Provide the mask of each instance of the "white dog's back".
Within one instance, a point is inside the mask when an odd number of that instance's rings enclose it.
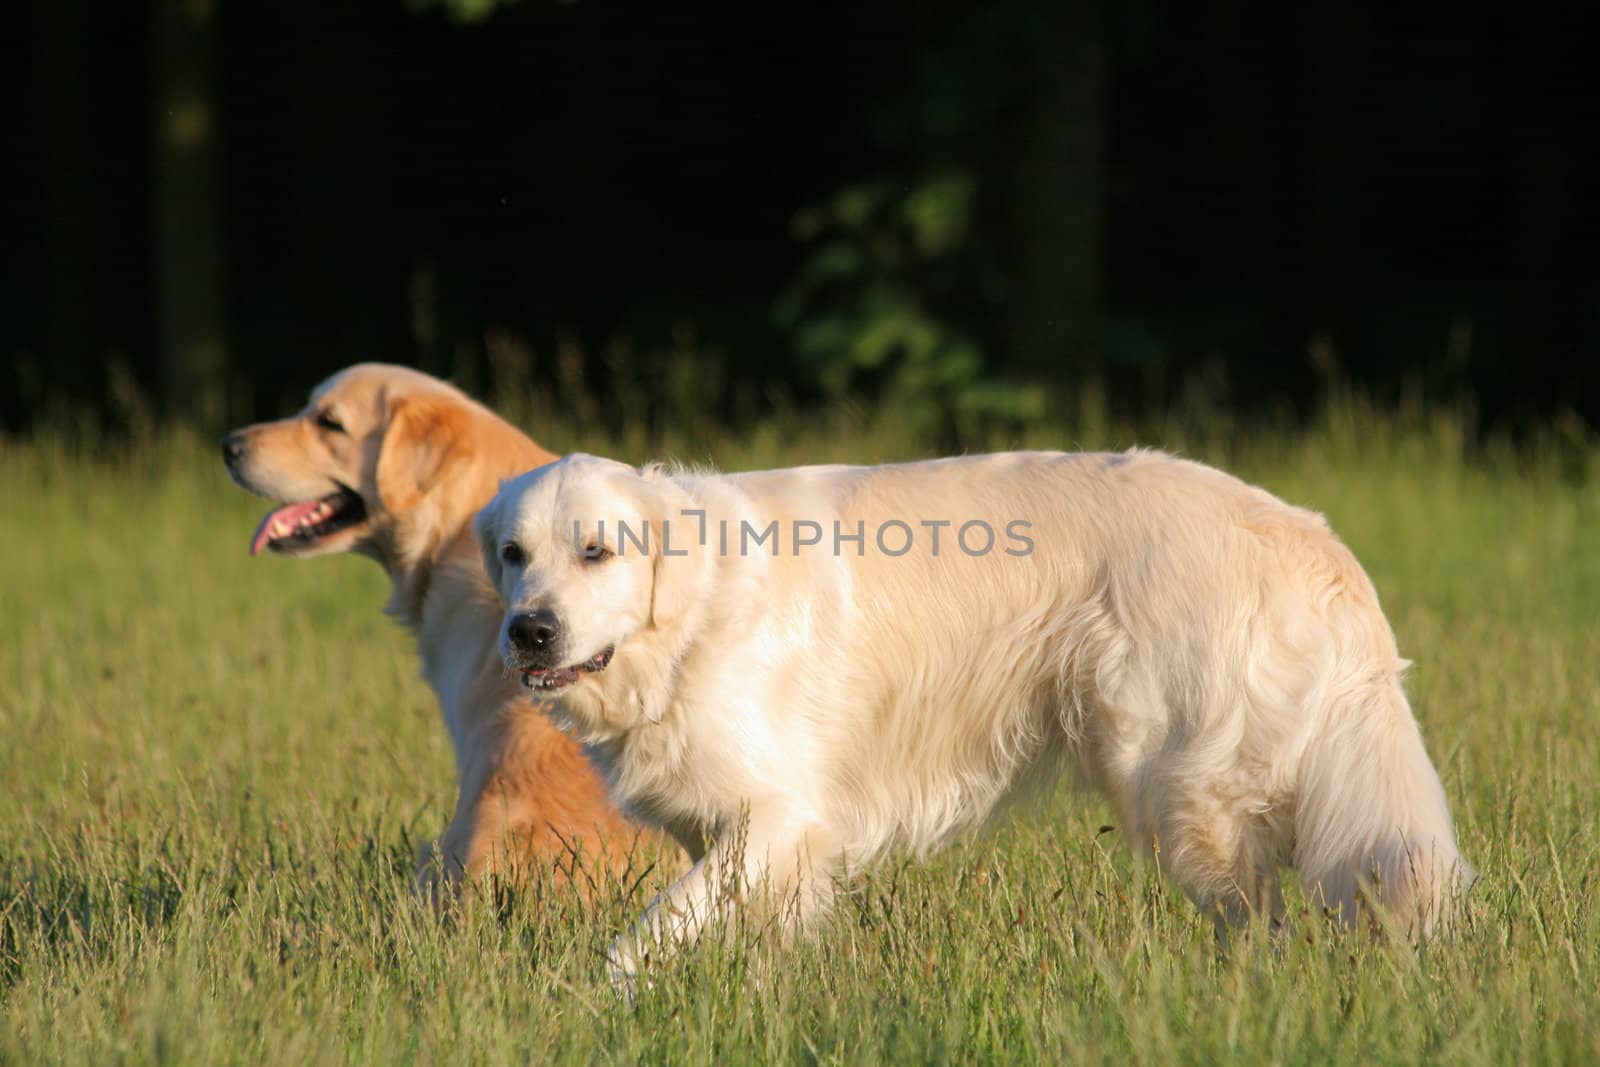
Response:
[[[1428,923],[1459,859],[1442,788],[1426,755],[1398,681],[1404,666],[1366,574],[1321,518],[1211,469],[1151,452],[1109,455],[1015,454],[808,474],[836,484],[833,519],[864,542],[845,541],[837,561],[848,575],[849,597],[836,619],[818,626],[816,641],[833,650],[815,658],[786,707],[825,706],[811,737],[828,745],[819,795],[857,863],[896,842],[922,851],[984,821],[1031,772],[1064,756],[1115,801],[1127,835],[1141,849],[1161,848],[1161,864],[1203,906],[1274,905],[1276,866],[1292,862],[1327,903],[1353,916],[1359,881],[1374,880],[1392,909]],[[940,534],[939,554],[916,540]]]

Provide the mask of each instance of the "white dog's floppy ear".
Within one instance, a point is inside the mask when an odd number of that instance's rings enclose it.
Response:
[[[699,542],[701,529],[693,516],[682,514],[682,505],[687,500],[672,490],[664,475],[653,468],[646,468],[640,472],[656,492],[657,506],[650,522],[651,549],[653,554],[653,582],[651,604],[651,624],[657,628],[670,626],[682,618],[694,601],[697,593],[698,579],[705,562],[705,549]]]
[[[657,628],[665,628],[677,622],[686,611],[691,600],[690,592],[694,570],[691,558],[668,556],[658,550],[654,562],[654,577],[651,605],[651,622]],[[680,546],[674,545],[674,551]]]
[[[501,595],[501,580],[502,574],[498,543],[499,537],[498,506],[501,498],[497,495],[476,514],[474,521],[474,529],[481,548],[485,570],[490,582],[497,594]]]

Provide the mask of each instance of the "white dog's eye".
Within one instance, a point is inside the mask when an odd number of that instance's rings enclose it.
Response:
[[[522,548],[514,543],[507,543],[500,548],[500,558],[507,565],[513,567],[521,567],[526,561],[526,557]]]
[[[597,563],[605,561],[613,557],[612,551],[598,543],[590,543],[581,550],[581,558],[588,563]]]
[[[316,414],[315,421],[318,426],[332,432],[344,432],[344,426],[329,410],[323,410]]]

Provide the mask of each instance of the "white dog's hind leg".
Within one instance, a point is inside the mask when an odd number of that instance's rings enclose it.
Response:
[[[1280,830],[1269,817],[1252,813],[1248,800],[1218,789],[1201,777],[1206,772],[1200,767],[1186,767],[1180,766],[1160,776],[1158,810],[1155,814],[1156,832],[1143,845],[1166,876],[1217,926],[1219,936],[1248,925],[1254,917],[1264,919],[1273,930],[1280,925],[1285,911],[1277,874],[1284,850]]]

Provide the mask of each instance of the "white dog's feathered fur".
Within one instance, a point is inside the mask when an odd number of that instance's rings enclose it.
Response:
[[[825,907],[836,876],[898,846],[924,852],[989,819],[1033,772],[1064,765],[1111,798],[1128,839],[1202,908],[1229,923],[1279,911],[1276,869],[1292,864],[1315,897],[1353,923],[1367,886],[1402,924],[1423,933],[1449,912],[1470,874],[1459,855],[1443,789],[1401,690],[1402,661],[1370,580],[1322,519],[1209,467],[1145,450],[1121,454],[1012,453],[866,468],[822,467],[727,475],[643,468],[577,454],[509,482],[477,520],[488,568],[509,607],[501,651],[529,684],[560,692],[562,712],[631,810],[675,833],[699,861],[616,947],[612,963],[627,976],[653,938],[692,938],[724,899],[718,887],[784,893],[806,913]],[[534,655],[511,631],[532,612],[551,623]],[[959,544],[958,527],[979,519],[998,537],[983,555],[981,529]],[[759,533],[778,520],[779,542],[741,543],[742,522]],[[803,546],[795,521],[820,526],[822,543]],[[737,867],[727,841],[744,826]]]

